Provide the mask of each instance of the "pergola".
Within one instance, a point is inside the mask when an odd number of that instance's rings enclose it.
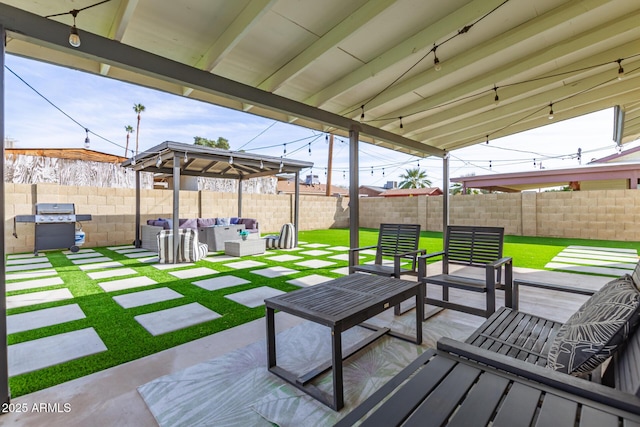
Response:
[[[420,157],[433,156],[443,158],[444,226],[447,222],[448,198],[448,155],[449,151],[542,126],[553,111],[555,120],[563,120],[618,105],[616,142],[621,145],[640,137],[640,25],[640,2],[636,0],[460,0],[438,1],[391,0],[109,0],[0,0],[0,30],[6,37],[6,51],[20,55],[311,128],[350,137],[350,246],[358,247],[358,143],[362,141]],[[0,401],[9,400],[5,351],[0,351]],[[70,30],[74,20],[81,43],[76,48],[69,45]],[[0,334],[4,334],[5,303],[0,308]],[[0,293],[5,291],[3,269],[0,273]],[[4,233],[4,216],[0,224]]]
[[[151,148],[123,162],[122,166],[133,169],[136,173],[136,233],[135,242],[136,246],[140,247],[140,192],[140,172],[152,173],[157,177],[173,176],[173,218],[179,218],[179,197],[181,176],[189,176],[234,179],[238,180],[238,217],[242,216],[242,181],[247,179],[286,173],[295,175],[295,188],[294,221],[297,242],[297,235],[299,228],[299,176],[300,170],[313,167],[313,163],[278,157],[257,155],[176,142],[165,141],[161,144]],[[179,240],[174,238],[174,260],[176,260]],[[178,221],[173,221],[173,233],[177,236],[179,225]]]

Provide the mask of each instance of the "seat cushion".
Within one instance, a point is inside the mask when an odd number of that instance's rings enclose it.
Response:
[[[624,343],[637,326],[640,320],[640,293],[634,284],[631,276],[627,275],[608,283],[584,303],[559,330],[554,341],[550,347],[547,366],[560,372],[574,375],[578,375],[591,372],[612,355],[620,345]]]

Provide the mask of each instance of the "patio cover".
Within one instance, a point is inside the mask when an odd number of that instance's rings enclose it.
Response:
[[[135,243],[136,247],[140,247],[140,172],[151,172],[156,176],[173,176],[173,219],[180,218],[179,211],[179,202],[180,180],[181,175],[217,178],[238,179],[238,217],[242,216],[242,180],[284,173],[293,173],[295,177],[295,200],[294,207],[295,243],[298,239],[297,235],[299,228],[299,176],[300,170],[312,167],[314,163],[278,157],[257,155],[190,144],[166,141],[161,144],[147,150],[123,162],[122,166],[136,171],[136,232]],[[174,252],[173,261],[177,259],[179,239],[174,239]],[[178,221],[173,221],[173,233],[177,236],[179,225]]]
[[[7,32],[7,52],[90,72],[274,119],[340,135],[350,135],[351,229],[358,229],[358,141],[363,141],[417,156],[437,156],[446,159],[449,151],[548,124],[547,114],[552,108],[558,121],[619,105],[615,140],[622,144],[640,137],[639,35],[640,4],[639,0],[464,0],[436,1],[392,0],[182,0],[112,0],[84,10],[99,0],[0,0],[0,29]],[[68,42],[73,9],[82,9],[76,18],[82,45],[73,49]],[[443,161],[444,227],[447,222],[448,162]],[[351,233],[350,246],[357,247],[357,233]],[[8,397],[8,390],[0,390],[0,400]],[[7,382],[0,371],[0,388]],[[0,292],[4,292],[4,279],[0,279]],[[436,56],[442,69],[434,68]],[[7,356],[0,353],[0,366]]]

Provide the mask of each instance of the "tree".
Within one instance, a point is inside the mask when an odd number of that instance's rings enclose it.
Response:
[[[432,183],[427,177],[427,173],[419,168],[412,169],[406,169],[405,174],[399,175],[402,180],[399,185],[399,188],[405,189],[410,188],[426,188],[430,187]]]
[[[138,155],[139,147],[139,129],[141,116],[140,115],[141,112],[145,111],[145,106],[141,104],[134,104],[133,108],[134,110],[137,114],[137,118],[136,139],[136,148],[135,153],[136,157]]]
[[[466,188],[466,190],[463,194],[463,188],[461,183],[455,183],[451,185],[450,189],[450,193],[451,195],[472,194],[488,194],[489,192],[490,191],[478,189]],[[472,175],[467,175],[470,176]]]
[[[228,150],[230,149],[230,144],[229,146],[228,140],[222,137],[218,137],[217,140],[212,140],[198,136],[194,137],[194,144],[209,147]]]
[[[134,132],[134,130],[132,126],[128,125],[124,127],[127,134],[126,137],[126,141],[125,152],[124,156],[127,157],[128,157],[128,148],[129,144],[130,134]]]

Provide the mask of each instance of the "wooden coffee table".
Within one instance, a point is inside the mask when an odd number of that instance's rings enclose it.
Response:
[[[274,297],[265,299],[267,332],[267,348],[268,370],[333,409],[338,411],[344,406],[343,377],[343,360],[378,338],[386,334],[420,344],[422,343],[422,330],[424,287],[416,282],[392,278],[356,273],[350,275]],[[331,329],[332,349],[332,360],[302,375],[297,375],[276,365],[276,343],[274,317],[275,309],[327,326]],[[412,297],[416,298],[416,338],[392,331],[388,328],[380,328],[365,324],[364,321]],[[348,348],[343,354],[342,347],[341,333],[356,325],[367,327],[378,332]],[[333,369],[333,396],[312,385],[310,381],[329,369]]]

